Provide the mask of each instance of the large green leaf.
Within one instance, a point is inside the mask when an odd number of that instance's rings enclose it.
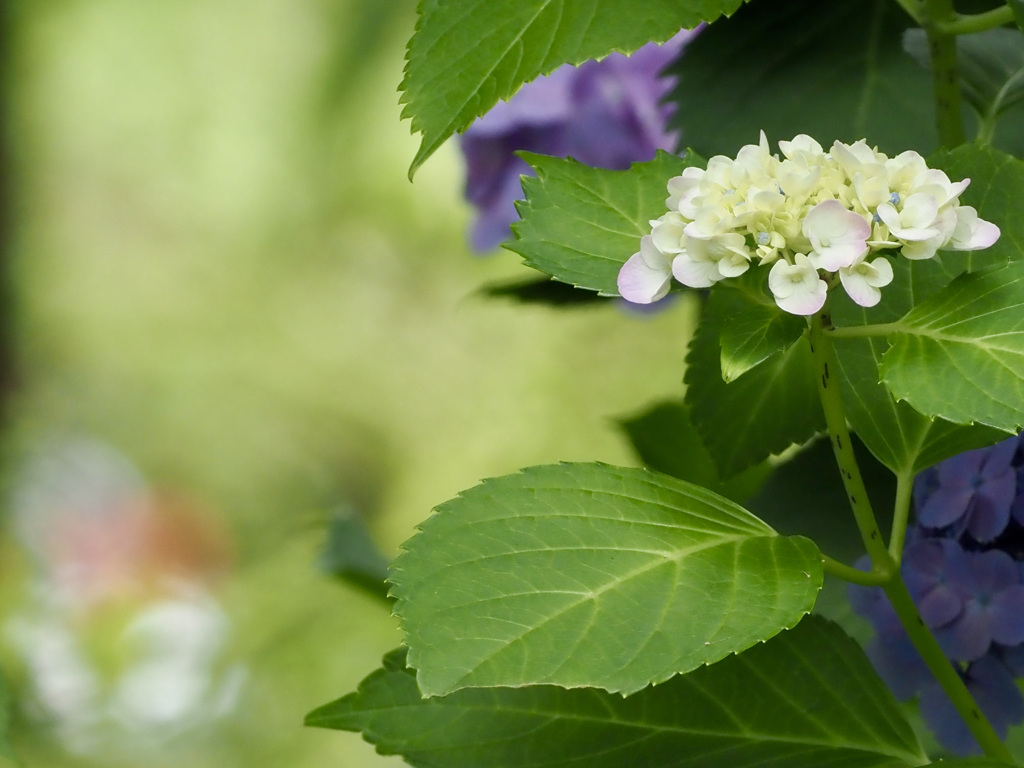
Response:
[[[732,382],[724,382],[722,371],[722,332],[732,321],[738,305],[751,300],[747,291],[735,291],[724,281],[714,286],[705,307],[705,313],[691,342],[685,375],[686,395],[692,418],[722,477],[727,478],[795,444],[802,444],[826,427],[817,392],[816,373],[807,342],[802,339],[783,352],[772,356]]]
[[[1015,262],[1002,268],[964,274],[939,293],[919,303],[897,324],[891,338],[892,345],[883,357],[881,371],[884,381],[897,399],[905,399],[920,412],[964,424],[978,422],[1009,432],[1019,432],[1024,423],[1024,262]]]
[[[522,180],[527,199],[517,206],[522,220],[512,224],[516,239],[504,245],[523,256],[527,264],[563,282],[609,295],[618,295],[617,275],[624,262],[639,249],[641,237],[651,231],[650,221],[666,213],[667,182],[689,165],[704,164],[703,159],[690,155],[685,159],[659,151],[654,160],[633,165],[629,170],[619,171],[593,168],[573,160],[523,153],[538,175]]]
[[[439,507],[392,565],[393,596],[422,692],[431,697],[466,687],[541,684],[596,687],[627,694],[750,647],[795,624],[811,609],[822,580],[821,555],[809,539],[783,537],[738,505],[697,486],[646,471],[595,464],[566,464],[531,468],[519,474],[489,480]]]
[[[523,84],[566,63],[578,64],[588,59],[601,58],[614,51],[630,53],[649,41],[664,42],[681,30],[735,11],[743,0],[633,0],[628,3],[599,0],[421,0],[417,27],[408,47],[405,75],[402,85],[403,117],[412,117],[412,129],[423,135],[421,146],[411,165],[411,174],[453,133],[462,131],[501,100],[509,98]]]
[[[680,78],[671,98],[679,105],[674,118],[686,144],[705,154],[734,154],[741,144],[755,143],[762,128],[773,142],[807,132],[828,147],[834,140],[853,141],[863,138],[891,155],[910,148],[927,153],[937,146],[929,75],[901,51],[900,38],[909,21],[897,4],[887,0],[795,0],[785,3],[757,2],[744,7],[731,18],[713,25],[690,43],[674,71]]]
[[[308,714],[307,725],[361,732],[382,754],[398,754],[418,768],[618,768],[637,765],[646,768],[770,768],[873,768],[920,765],[926,761],[908,723],[857,645],[834,624],[809,616],[799,626],[741,654],[626,698],[593,689],[569,690],[552,686],[463,690],[441,698],[421,699],[412,670],[404,668],[401,651],[385,657],[384,668],[365,678],[358,691]]]

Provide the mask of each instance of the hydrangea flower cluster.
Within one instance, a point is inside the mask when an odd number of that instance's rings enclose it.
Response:
[[[571,156],[588,165],[613,169],[627,169],[631,163],[650,160],[658,149],[675,150],[677,136],[666,127],[673,107],[663,101],[673,82],[660,74],[678,55],[693,33],[684,30],[663,45],[646,44],[630,56],[614,53],[599,61],[589,61],[577,67],[566,65],[523,86],[509,101],[500,102],[461,136],[460,145],[466,160],[466,198],[479,212],[471,231],[471,246],[480,252],[494,248],[510,236],[510,225],[518,218],[513,202],[522,197],[520,176],[533,174],[529,165],[513,153],[523,150],[556,156]]]
[[[1002,738],[1010,725],[1024,722],[1024,698],[1014,679],[1024,675],[1024,444],[1016,436],[994,446],[961,454],[921,473],[915,480],[916,525],[910,530],[900,570],[921,615],[965,681],[979,705]],[[878,672],[901,700],[919,695],[922,716],[944,746],[959,755],[980,752],[975,741],[914,649],[883,592],[878,588],[851,587],[850,595],[854,610],[871,621],[877,633],[866,649]]]
[[[909,259],[930,259],[939,249],[974,250],[990,247],[1000,235],[996,225],[980,219],[974,207],[959,205],[959,197],[971,180],[952,182],[942,170],[928,168],[921,155],[911,150],[890,158],[861,140],[849,145],[836,141],[828,152],[807,134],[778,144],[783,157],[772,154],[763,131],[758,145],[745,145],[734,158],[712,156],[705,169],[692,166],[668,182],[668,212],[652,222],[652,232],[641,239],[640,250],[622,266],[618,278],[619,293],[628,300],[646,305],[667,295],[672,279],[692,288],[706,288],[721,280],[743,274],[754,265],[770,265],[768,284],[779,308],[796,315],[811,315],[821,308],[836,277],[852,300],[862,306],[874,306],[880,299],[880,289],[893,281],[893,268],[887,257],[898,253]]]

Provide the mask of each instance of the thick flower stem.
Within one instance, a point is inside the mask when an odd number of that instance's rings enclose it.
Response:
[[[964,143],[966,139],[963,126],[960,88],[956,68],[957,57],[955,36],[944,30],[943,26],[955,20],[956,16],[951,0],[925,0],[925,16],[923,23],[929,45],[933,77],[937,125],[940,141],[943,146],[951,148]]]
[[[847,497],[872,564],[872,571],[886,576],[895,571],[895,566],[878,527],[853,450],[838,382],[832,375],[837,370],[831,338],[827,332],[833,328],[827,302],[825,307],[810,319],[809,341],[817,370],[819,394],[834,453],[842,478]]]
[[[1013,765],[1015,761],[1013,756],[979,708],[962,679],[945,655],[934,636],[923,622],[901,577],[897,574],[883,589],[912,642],[977,741],[986,756]]]
[[[964,683],[921,618],[901,577],[897,561],[890,553],[881,536],[853,450],[838,381],[832,374],[837,369],[831,337],[832,323],[826,302],[825,307],[810,319],[809,340],[817,371],[819,394],[835,456],[853,513],[872,564],[872,572],[866,579],[850,578],[851,574],[833,564],[827,570],[840,577],[858,583],[873,583],[881,585],[912,642],[988,757],[1013,764],[1013,757],[982,713]],[[897,506],[909,506],[909,475],[902,478]],[[905,514],[897,507],[896,514],[904,519],[895,521],[896,525],[906,526]],[[893,536],[902,543],[902,531]]]

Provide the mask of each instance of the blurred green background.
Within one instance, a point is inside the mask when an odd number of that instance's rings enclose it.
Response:
[[[404,46],[415,24],[412,0],[167,0],[160,4],[107,0],[10,4],[3,32],[10,45],[5,70],[13,218],[8,236],[17,374],[5,444],[7,534],[2,549],[0,661],[11,687],[14,746],[28,766],[396,766],[354,735],[302,728],[304,713],[351,690],[401,638],[384,604],[324,574],[317,566],[332,514],[344,508],[363,517],[380,548],[389,558],[437,504],[484,478],[559,459],[636,463],[613,420],[679,391],[693,308],[683,302],[655,315],[629,314],[613,303],[561,312],[481,296],[481,285],[527,275],[513,253],[474,257],[464,245],[470,212],[461,199],[461,162],[452,144],[408,182],[405,172],[417,146],[397,105]],[[56,625],[94,681],[92,705],[110,701],[133,658],[131,624],[141,611],[183,588],[150,576],[166,560],[199,563],[183,578],[227,620],[209,662],[209,674],[238,682],[216,713],[140,730],[137,721],[92,713],[68,738],[67,718],[47,707],[24,628]],[[53,598],[53,551],[66,553],[93,539],[94,559],[117,557],[134,542],[105,511],[87,533],[69,533],[53,506],[81,506],[85,495],[56,463],[46,482],[65,490],[26,496],[32,456],[75,440],[118,455],[159,503],[181,557],[150,545],[98,600],[78,602],[73,572],[68,601]],[[143,590],[126,585],[143,570],[153,584]],[[159,701],[158,685],[142,692]]]

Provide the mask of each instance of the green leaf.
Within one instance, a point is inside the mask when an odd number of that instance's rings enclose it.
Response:
[[[905,399],[924,415],[941,417],[962,424],[977,422],[1011,433],[1019,432],[1024,423],[1024,262],[1016,262],[1001,268],[962,275],[941,292],[918,304],[897,324],[891,338],[892,345],[882,358],[881,373],[886,384],[897,399]]]
[[[900,36],[910,20],[896,4],[887,0],[796,0],[784,3],[758,2],[745,6],[731,18],[715,24],[692,41],[672,72],[680,77],[672,98],[678,105],[674,120],[687,144],[708,156],[715,154],[733,155],[742,144],[756,143],[759,129],[763,129],[773,143],[804,132],[819,139],[827,148],[836,139],[850,142],[863,138],[892,155],[911,148],[927,154],[938,145],[929,74],[912,63],[900,48]]]
[[[344,508],[334,513],[328,528],[328,538],[320,557],[320,566],[323,570],[356,587],[378,597],[387,598],[386,578],[389,561],[379,551],[362,521],[353,510]]]
[[[647,468],[700,486],[740,503],[756,492],[772,470],[766,462],[752,467],[726,480],[722,479],[691,418],[689,407],[682,401],[668,401],[656,405],[637,415],[620,422],[642,462]]]
[[[821,555],[807,539],[782,537],[738,505],[697,486],[646,471],[595,464],[565,464],[530,468],[519,474],[489,480],[439,507],[392,565],[393,596],[422,693],[431,697],[467,687],[542,684],[596,687],[627,694],[745,649],[797,623],[812,607],[822,579]]]
[[[836,463],[831,441],[821,437],[800,450],[778,466],[755,495],[747,500],[745,506],[783,535],[800,535],[812,539],[824,553],[851,564],[865,552],[854,518],[850,513],[848,496]],[[853,445],[872,507],[878,510],[891,510],[895,495],[894,477],[886,468],[872,458],[854,435]],[[883,535],[888,535],[889,520],[883,514],[879,521]]]
[[[550,275],[560,281],[608,295],[618,295],[617,280],[618,272],[627,259],[639,250],[640,238],[651,231],[650,221],[666,212],[667,182],[689,165],[705,165],[703,159],[690,155],[685,159],[660,151],[652,161],[634,164],[629,170],[619,171],[593,168],[574,160],[522,153],[538,175],[522,180],[527,199],[517,206],[522,220],[512,225],[516,239],[503,245],[524,257],[526,264]]]
[[[625,698],[593,689],[566,689],[549,686],[463,690],[441,698],[421,699],[411,669],[403,668],[401,651],[387,656],[383,667],[366,678],[356,692],[309,713],[306,725],[362,732],[381,754],[398,754],[418,768],[544,768],[577,766],[591,768],[696,768],[726,766],[730,768],[821,768],[896,768],[922,764],[925,759],[909,724],[857,645],[834,624],[809,616],[797,627],[741,654]]]
[[[627,4],[597,0],[421,0],[417,27],[408,47],[405,76],[401,86],[404,117],[412,117],[412,130],[423,135],[421,146],[411,165],[410,176],[451,134],[462,131],[501,100],[511,97],[521,85],[566,63],[577,64],[589,59],[601,58],[614,51],[630,53],[650,41],[663,43],[681,30],[735,11],[743,0],[633,0]]]
[[[705,313],[691,342],[685,376],[687,402],[690,406],[692,418],[722,477],[727,478],[796,444],[804,443],[825,427],[817,390],[816,373],[807,342],[802,340],[761,363],[733,382],[724,382],[721,367],[722,332],[731,323],[739,302],[751,302],[747,291],[736,291],[724,282],[714,285],[705,308]]]
[[[1003,28],[997,28],[978,33],[956,36],[957,72],[962,94],[984,120],[993,120],[1024,100],[1024,38],[1019,31]],[[904,48],[925,67],[930,68],[930,51],[925,30],[912,28],[904,35]]]
[[[723,293],[721,299],[725,306],[720,311],[730,320],[722,326],[720,335],[722,379],[726,382],[731,382],[772,356],[791,347],[808,328],[804,318],[783,311],[760,289],[764,277],[760,270],[755,269],[730,282],[731,291]]]

